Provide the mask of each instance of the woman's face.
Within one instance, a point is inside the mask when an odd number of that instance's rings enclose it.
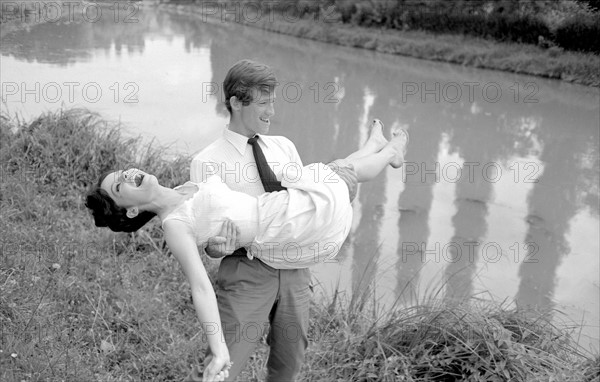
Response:
[[[124,171],[118,171],[108,174],[102,182],[100,188],[105,190],[118,206],[125,208],[136,207],[148,203],[152,201],[153,191],[158,184],[156,177],[134,168]]]

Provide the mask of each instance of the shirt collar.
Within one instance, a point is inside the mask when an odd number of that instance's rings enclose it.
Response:
[[[232,131],[227,127],[224,131],[224,137],[230,144],[236,148],[240,155],[244,155],[246,150],[248,146],[248,137]],[[265,140],[263,135],[259,135],[259,142],[262,142],[263,145],[268,148],[268,144]]]

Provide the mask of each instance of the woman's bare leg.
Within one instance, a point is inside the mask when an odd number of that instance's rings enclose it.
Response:
[[[363,157],[372,154],[376,153],[380,151],[385,147],[388,142],[383,133],[383,124],[379,119],[374,119],[371,125],[371,128],[369,136],[365,145],[356,151],[349,155],[346,159],[354,159]]]
[[[351,165],[354,169],[357,176],[358,182],[365,182],[371,180],[384,170],[387,165],[397,168],[401,167],[403,163],[406,146],[408,139],[408,135],[402,130],[398,130],[389,142],[378,152],[361,157],[357,157],[352,155],[344,159],[335,162],[338,166]]]

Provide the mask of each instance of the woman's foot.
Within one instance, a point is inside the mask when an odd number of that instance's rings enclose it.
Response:
[[[389,142],[385,137],[383,133],[383,123],[379,119],[375,119],[372,121],[370,133],[366,143],[365,143],[364,147],[372,152],[378,152],[384,148]]]
[[[404,161],[404,157],[409,139],[408,133],[406,130],[397,128],[392,131],[392,138],[388,144],[394,149],[396,155],[394,159],[389,164],[394,168],[399,168],[403,165]]]

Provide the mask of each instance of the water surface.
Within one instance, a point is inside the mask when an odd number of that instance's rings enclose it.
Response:
[[[221,102],[220,84],[228,67],[241,58],[253,58],[275,67],[280,83],[271,133],[285,135],[295,143],[305,163],[329,160],[349,154],[365,141],[370,119],[379,117],[387,127],[402,126],[410,131],[410,142],[404,170],[388,169],[373,182],[362,184],[354,204],[355,216],[352,233],[334,262],[313,268],[313,274],[328,294],[337,284],[341,290],[374,288],[382,304],[409,304],[426,296],[457,299],[472,295],[543,309],[555,308],[554,319],[579,324],[582,347],[598,351],[600,334],[599,235],[599,89],[530,77],[429,62],[319,43],[167,12],[143,11],[136,15],[137,23],[117,23],[108,18],[95,22],[47,23],[2,36],[1,76],[5,110],[27,117],[62,107],[83,106],[102,113],[105,118],[122,121],[130,134],[140,134],[171,146],[174,151],[192,153],[207,145],[220,134],[228,119]]]

